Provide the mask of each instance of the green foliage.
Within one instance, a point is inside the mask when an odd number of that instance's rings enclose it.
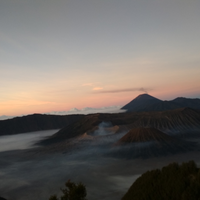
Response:
[[[65,184],[66,188],[64,189],[61,188],[62,193],[63,191],[63,196],[61,196],[60,200],[87,200],[86,197],[87,193],[86,191],[86,187],[80,182],[81,183],[77,183],[71,182],[69,179]],[[50,200],[58,200],[57,196],[56,195],[52,195],[49,199]]]
[[[53,196],[50,196],[49,200],[58,200],[57,196],[55,195],[51,195]]]
[[[190,161],[187,163],[183,163],[181,166],[176,163],[172,163],[165,167],[160,170],[156,169],[157,170],[148,171],[145,173],[134,182],[122,199],[123,200],[167,200],[171,199],[176,200],[200,200],[200,171],[197,167],[194,161]]]
[[[69,180],[65,183],[66,189],[61,189],[64,195],[61,198],[61,200],[86,200],[86,198],[85,198],[87,194],[85,186],[81,183],[76,184],[72,182]]]

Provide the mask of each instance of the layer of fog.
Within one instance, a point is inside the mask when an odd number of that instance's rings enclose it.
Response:
[[[36,147],[34,144],[42,139],[43,139],[48,136],[52,135],[58,131],[57,128],[56,130],[40,131],[27,133],[12,135],[0,136],[0,152],[5,151],[13,150],[26,149]]]
[[[199,166],[200,163],[199,152],[192,152],[188,153],[156,158],[146,159],[135,159],[129,160],[112,157],[105,155],[105,152],[121,137],[126,133],[115,134],[106,130],[109,125],[102,122],[99,127],[99,132],[94,133],[90,136],[80,137],[76,138],[71,141],[74,145],[72,147],[63,141],[63,143],[42,148],[37,148],[25,150],[5,151],[0,153],[0,178],[1,182],[0,187],[0,195],[10,200],[47,200],[51,194],[61,195],[60,187],[64,187],[64,183],[69,179],[76,182],[82,181],[86,186],[88,194],[88,200],[98,200],[102,199],[109,200],[120,200],[133,182],[143,173],[148,170],[164,166],[171,162],[180,162],[187,161],[192,159],[196,161]],[[56,153],[49,153],[52,147],[57,150]],[[65,149],[62,148],[66,145]]]
[[[14,116],[1,115],[0,118],[0,120],[4,120],[14,118]]]
[[[98,108],[86,107],[81,109],[73,108],[69,110],[65,111],[52,111],[44,114],[64,115],[77,114],[85,114],[102,113],[121,113],[127,111],[120,108],[123,106],[117,105],[119,106],[114,106],[102,107]]]
[[[60,115],[64,115],[79,114],[85,114],[102,113],[121,113],[127,111],[120,108],[123,106],[117,105],[117,106],[113,106],[103,107],[98,108],[86,107],[81,109],[73,108],[69,110],[65,111],[67,110],[61,111],[53,111],[45,113],[42,114]],[[13,116],[1,115],[0,118],[0,120],[13,119],[11,118],[17,117],[17,116]],[[19,117],[26,116],[22,114],[23,115],[18,116]]]
[[[93,135],[96,136],[109,135],[110,133],[110,131],[105,129],[113,126],[112,125],[112,124],[108,122],[103,122],[105,121],[101,122],[98,126],[98,129],[94,131]]]

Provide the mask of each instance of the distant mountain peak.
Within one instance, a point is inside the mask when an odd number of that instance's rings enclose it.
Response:
[[[143,111],[148,107],[154,104],[161,102],[162,101],[148,94],[144,93],[145,94],[141,94],[134,99],[123,107],[121,108],[129,111]]]
[[[139,95],[135,98],[135,101],[137,98],[138,100],[150,100],[150,99],[158,99],[146,93],[142,94]],[[158,100],[159,100],[159,99]]]
[[[190,98],[182,97],[178,97],[173,100],[172,101],[182,100],[183,102],[183,100],[187,101],[196,100],[200,100],[199,98]]]
[[[123,107],[121,109],[127,110],[127,112],[139,112],[144,111],[142,112],[155,111],[161,111],[170,110],[187,107],[189,108],[196,109],[200,110],[200,99],[196,98],[195,99],[182,97],[177,97],[176,99],[169,101],[163,101],[156,98],[146,93],[138,95],[135,99],[134,99]]]

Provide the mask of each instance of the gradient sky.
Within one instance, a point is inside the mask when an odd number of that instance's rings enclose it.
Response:
[[[140,94],[146,92],[160,99],[172,99],[178,96],[193,97],[200,98],[200,0],[55,0],[0,0],[0,115],[15,115],[66,110],[76,107],[80,109],[86,107],[98,107],[116,105],[124,105]]]

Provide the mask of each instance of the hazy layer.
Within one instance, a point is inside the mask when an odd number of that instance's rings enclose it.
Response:
[[[27,133],[12,135],[0,136],[0,152],[5,151],[22,149],[26,149],[36,147],[32,145],[45,137],[52,135],[58,131],[59,130],[49,130],[47,131],[39,131],[35,132]]]
[[[81,137],[71,140],[70,143],[64,141],[58,144],[46,147],[27,150],[20,150],[0,152],[0,178],[1,182],[0,187],[0,195],[10,200],[47,200],[51,194],[60,194],[60,187],[63,187],[65,182],[69,179],[73,181],[82,181],[86,186],[88,193],[88,200],[119,200],[125,193],[135,179],[142,173],[148,170],[164,166],[171,162],[181,162],[193,159],[200,165],[199,152],[193,152],[165,157],[161,157],[148,159],[138,159],[128,160],[120,159],[104,156],[104,153],[108,150],[108,146],[119,139],[123,134],[123,133],[117,136],[111,134],[106,136],[104,134],[100,134],[96,137],[88,136]],[[52,134],[52,131],[47,131],[46,133]],[[9,145],[9,140],[7,140],[7,145]],[[21,137],[21,142],[24,140]],[[25,137],[29,134],[23,135]]]

